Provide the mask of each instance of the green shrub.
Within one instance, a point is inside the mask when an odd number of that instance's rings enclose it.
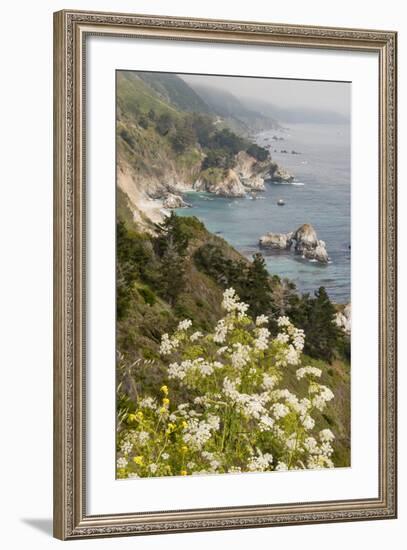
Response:
[[[156,302],[156,296],[153,291],[152,291],[147,287],[141,287],[143,288],[138,288],[138,292],[143,298],[146,304],[153,306]]]

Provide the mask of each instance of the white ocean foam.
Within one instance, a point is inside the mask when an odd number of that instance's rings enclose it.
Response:
[[[296,186],[303,186],[306,185],[302,182],[295,182],[297,181],[291,182],[277,182],[271,181],[272,185],[284,185],[291,186],[289,185]]]

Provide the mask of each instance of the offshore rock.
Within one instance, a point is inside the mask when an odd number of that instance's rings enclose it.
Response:
[[[329,258],[325,242],[321,240],[318,240],[315,230],[310,224],[303,224],[293,233],[293,238],[296,242],[295,247],[295,252],[303,256],[308,259],[316,260],[322,263],[328,263]]]
[[[173,209],[186,207],[190,207],[190,205],[186,202],[184,200],[180,195],[169,193],[166,197],[163,203],[163,207],[166,209]]]
[[[259,239],[259,246],[263,248],[273,249],[278,250],[287,250],[291,248],[292,242],[293,233],[291,232],[286,234],[282,233],[273,233],[269,232],[263,236]]]
[[[274,233],[270,232],[259,238],[259,246],[262,248],[278,250],[290,250],[295,242],[295,253],[300,255],[307,259],[317,261],[324,264],[328,263],[329,258],[325,242],[318,239],[314,228],[309,224],[302,224],[295,232],[283,233]]]

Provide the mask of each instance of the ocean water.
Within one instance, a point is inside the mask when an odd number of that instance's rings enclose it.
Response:
[[[302,124],[288,127],[280,131],[269,131],[254,136],[259,145],[270,147],[272,159],[295,176],[294,184],[274,184],[266,182],[266,191],[256,194],[254,199],[249,195],[244,198],[224,198],[201,192],[189,192],[185,198],[193,207],[189,209],[178,209],[177,213],[182,216],[194,215],[204,222],[209,230],[221,236],[247,257],[251,258],[254,253],[260,250],[265,258],[270,273],[291,279],[301,292],[313,292],[321,286],[325,287],[332,300],[338,303],[350,302],[351,233],[350,222],[350,129],[349,125],[325,124],[318,125]],[[258,239],[267,232],[285,232],[294,231],[305,222],[314,226],[319,239],[325,240],[331,263],[324,265],[304,259],[291,252],[267,252],[258,248]],[[284,206],[277,206],[278,199],[286,201]],[[282,137],[282,140],[273,140],[273,136]],[[292,149],[301,154],[291,154]]]

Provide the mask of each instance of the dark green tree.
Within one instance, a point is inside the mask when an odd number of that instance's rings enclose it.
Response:
[[[138,233],[129,231],[124,223],[119,221],[117,225],[116,242],[116,268],[117,282],[116,286],[117,290],[117,313],[118,319],[123,319],[127,313],[134,296],[134,284],[137,279],[142,278],[151,259],[148,249],[145,245],[145,240]]]
[[[157,232],[157,236],[155,240],[155,247],[161,262],[159,278],[159,291],[163,297],[173,306],[176,302],[177,298],[185,285],[185,261],[189,240],[189,236],[185,228],[181,218],[173,212],[162,223],[156,225]]]
[[[155,111],[151,108],[148,112],[147,117],[148,115],[148,117],[152,122],[156,121],[156,115]]]
[[[259,252],[253,255],[253,260],[247,270],[246,280],[243,288],[241,292],[242,294],[241,298],[250,305],[250,313],[254,316],[265,314],[269,315],[273,313],[274,310],[273,297],[270,277],[264,258]]]
[[[173,119],[169,113],[164,113],[159,116],[159,117],[156,124],[156,128],[158,133],[163,136],[167,135],[173,127],[174,125]]]
[[[187,120],[182,123],[176,125],[175,130],[171,137],[171,144],[175,152],[179,153],[183,153],[187,149],[194,145],[196,141],[196,137],[194,132]]]
[[[264,161],[270,158],[270,154],[268,150],[265,148],[253,143],[246,150],[248,154],[255,158],[259,161]]]
[[[327,293],[324,287],[320,287],[311,298],[309,294],[305,294],[300,298],[292,298],[290,307],[288,314],[295,325],[304,330],[306,334],[304,352],[313,357],[323,359],[330,362],[334,359],[336,353],[343,345],[343,333],[337,326],[334,321],[336,310]]]

